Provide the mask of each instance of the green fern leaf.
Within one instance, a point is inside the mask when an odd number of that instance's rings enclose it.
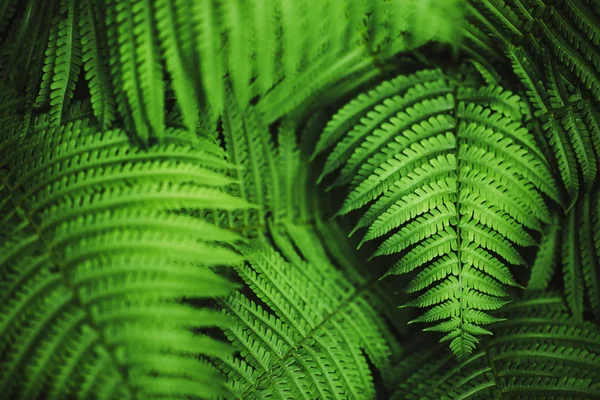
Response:
[[[585,195],[582,200],[578,215],[579,225],[579,243],[582,273],[584,280],[587,296],[592,309],[597,319],[600,319],[600,282],[599,278],[600,268],[600,254],[594,247],[594,237],[593,232],[597,210],[594,210],[593,204],[594,198],[590,195]]]
[[[496,27],[502,30],[503,32],[497,36],[497,39],[504,40],[518,40],[523,36],[524,26],[517,15],[505,1],[501,0],[473,0],[472,3],[476,14],[478,9],[484,9],[486,16],[478,15],[478,18],[484,20],[486,24]]]
[[[550,9],[548,13],[549,17],[545,20],[540,21],[540,25],[545,38],[550,45],[554,53],[564,65],[578,77],[596,100],[600,99],[600,83],[597,70],[593,63],[596,61],[589,62],[588,59],[594,59],[598,56],[593,48],[587,47],[585,43],[581,41],[576,32],[567,26],[568,24],[555,9]],[[557,29],[551,29],[550,24],[557,26]],[[581,53],[576,50],[577,46],[581,46]],[[566,31],[567,37],[563,36]]]
[[[55,74],[50,89],[50,119],[53,124],[57,124],[63,118],[64,108],[68,104],[72,96],[76,81],[79,74],[81,63],[81,50],[78,36],[78,32],[76,28],[77,10],[73,1],[67,0],[61,2],[60,11],[65,16],[59,26],[57,44]]]
[[[122,15],[117,18],[123,18],[130,21],[129,34],[133,33],[135,40],[135,51],[131,61],[128,61],[129,54],[122,59],[124,63],[134,61],[141,92],[143,99],[146,117],[154,135],[160,140],[163,134],[164,124],[164,93],[162,75],[162,68],[157,49],[152,17],[153,8],[152,3],[147,0],[135,0],[131,6],[130,15],[125,15],[125,10],[121,10]],[[129,79],[126,74],[125,79],[130,81],[133,76]]]
[[[353,289],[335,269],[315,240],[314,232],[289,225],[289,232],[270,231],[277,247],[263,245],[249,252],[250,263],[236,269],[261,301],[261,305],[238,293],[221,302],[225,314],[231,317],[236,323],[226,334],[240,353],[240,357],[227,357],[220,360],[217,365],[228,375],[230,398],[262,398],[266,396],[277,396],[288,399],[307,398],[339,399],[348,398],[371,398],[375,394],[366,359],[361,348],[379,368],[385,367],[390,351],[385,342],[385,326],[377,323],[370,304],[366,300],[366,289]]]
[[[166,63],[167,70],[173,78],[173,86],[178,104],[181,109],[185,126],[191,131],[195,131],[198,123],[199,116],[198,101],[196,89],[197,85],[194,82],[193,73],[198,72],[189,56],[191,51],[189,41],[191,41],[185,29],[191,29],[184,19],[190,16],[185,13],[190,10],[184,3],[170,0],[161,0],[156,2],[156,11],[155,16],[162,53]]]
[[[34,104],[39,107],[43,107],[49,105],[50,99],[50,88],[55,72],[54,70],[56,62],[56,55],[58,36],[58,32],[61,19],[58,17],[54,17],[52,23],[48,38],[48,42],[45,54],[42,80],[40,84],[40,88]]]
[[[43,392],[51,398],[73,397],[122,398],[144,397],[159,393],[167,397],[198,394],[215,395],[223,390],[216,368],[194,358],[199,352],[206,357],[227,354],[228,346],[207,336],[194,334],[190,328],[227,326],[227,320],[216,311],[181,303],[182,298],[202,298],[225,295],[235,286],[212,269],[217,266],[235,264],[243,259],[226,245],[241,239],[237,235],[203,221],[182,210],[246,208],[248,203],[219,189],[232,182],[216,171],[231,167],[223,158],[184,131],[168,130],[165,134],[168,144],[148,150],[135,149],[121,129],[99,133],[84,120],[51,129],[49,117],[39,119],[33,132],[24,137],[3,136],[0,145],[3,172],[0,235],[3,239],[0,261],[2,304],[0,308],[0,347],[3,354],[0,382],[1,392],[14,399],[38,398]]]
[[[256,68],[260,72],[257,78],[260,91],[265,94],[271,87],[276,80],[276,63],[277,49],[276,32],[277,28],[275,16],[276,12],[275,7],[270,7],[269,0],[256,0],[253,10],[254,19],[256,22],[256,43],[262,44],[256,47]],[[342,1],[333,4],[344,4]]]
[[[107,24],[113,43],[111,47],[111,71],[113,75],[115,88],[120,92],[118,99],[121,114],[131,116],[130,128],[143,143],[147,142],[151,136],[160,139],[164,128],[164,96],[162,78],[160,71],[160,65],[157,54],[151,15],[151,8],[146,5],[144,1],[136,1],[131,4],[127,2],[110,2],[107,6]]]
[[[527,285],[527,289],[540,290],[547,289],[550,281],[557,267],[559,249],[560,227],[559,218],[556,216],[551,224],[547,225],[543,233],[542,239],[537,253],[535,261],[531,268],[531,272],[529,281]]]
[[[454,353],[461,359],[467,358],[478,342],[476,336],[490,333],[468,318],[468,310],[495,310],[505,304],[506,292],[499,283],[517,286],[506,266],[525,263],[516,246],[530,246],[536,244],[528,229],[540,229],[551,217],[542,193],[558,197],[547,163],[537,148],[531,134],[520,125],[522,104],[517,96],[498,88],[454,90],[443,78],[428,84],[416,84],[386,106],[375,107],[367,121],[349,131],[332,152],[325,166],[325,174],[343,165],[339,180],[342,184],[354,175],[349,193],[338,215],[370,205],[355,228],[368,227],[363,242],[385,237],[373,256],[399,254],[399,260],[388,269],[387,276],[420,271],[408,285],[408,291],[427,290],[406,305],[430,309],[412,322],[437,322],[430,330],[444,331]],[[357,116],[350,114],[350,110],[362,111],[353,104],[337,117],[358,122]],[[429,100],[441,92],[443,101]],[[395,109],[387,111],[392,103]],[[336,126],[345,126],[338,120]]]
[[[248,88],[250,79],[252,72],[252,64],[248,62],[251,58],[251,49],[248,34],[251,30],[246,27],[246,22],[250,20],[244,12],[244,8],[240,2],[235,0],[223,3],[221,12],[225,21],[230,25],[224,26],[228,33],[228,47],[229,51],[228,58],[229,72],[232,76],[234,90],[238,102],[243,105],[247,104],[249,99]]]
[[[393,80],[389,81],[385,81],[376,88],[364,94],[360,95],[347,104],[334,115],[320,137],[313,154],[313,159],[320,153],[341,139],[345,131],[358,122],[360,118],[364,116],[378,104],[398,93],[404,91],[418,83],[424,83],[436,80],[440,78],[440,72],[425,70],[419,72],[409,80],[407,76],[400,76]]]
[[[203,83],[208,102],[211,106],[212,110],[215,115],[219,115],[223,108],[225,98],[223,80],[224,73],[222,55],[219,53],[223,45],[220,36],[221,31],[217,15],[218,12],[212,0],[205,0],[194,3],[190,16],[193,22],[192,28],[195,33],[196,41],[196,48],[195,50],[199,60],[201,73],[203,78]]]
[[[562,253],[562,259],[565,289],[565,295],[567,303],[575,316],[582,318],[584,306],[584,284],[582,274],[579,268],[581,256],[577,245],[576,216],[575,210],[573,210],[567,215],[563,234]]]
[[[566,133],[566,137],[569,143],[569,151],[573,153],[583,177],[584,184],[588,188],[593,184],[596,174],[596,162],[590,140],[590,133],[582,115],[578,112],[577,107],[570,105],[573,99],[567,95],[567,90],[563,82],[563,77],[549,54],[546,59],[548,90],[552,106],[557,110],[555,113],[561,120],[562,127]]]
[[[407,354],[394,370],[398,378],[398,386],[391,399],[495,399],[508,395],[517,397],[570,398],[592,399],[600,395],[598,357],[600,333],[594,323],[580,322],[570,316],[561,298],[551,293],[534,294],[504,308],[498,315],[502,317],[493,326],[495,334],[481,343],[481,350],[462,362],[457,362],[443,352],[439,345],[431,347],[420,345],[424,350]]]
[[[80,14],[79,23],[82,52],[82,60],[86,73],[85,78],[88,82],[92,106],[94,111],[95,116],[99,122],[101,129],[109,129],[115,117],[115,106],[112,97],[112,89],[106,66],[103,60],[107,57],[107,52],[102,43],[103,38],[100,34],[103,16],[97,2],[91,0],[87,0],[80,3]]]
[[[577,25],[586,35],[591,42],[596,46],[600,45],[600,21],[596,15],[595,15],[591,5],[581,1],[569,0],[565,2],[564,8]]]

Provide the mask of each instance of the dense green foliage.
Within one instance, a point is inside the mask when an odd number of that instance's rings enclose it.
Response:
[[[193,398],[256,399],[597,399],[600,393],[600,2],[587,0],[6,0],[0,2],[0,269],[0,397],[10,399],[158,399]]]

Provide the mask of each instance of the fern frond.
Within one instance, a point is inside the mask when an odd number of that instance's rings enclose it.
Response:
[[[586,195],[582,200],[578,215],[579,224],[579,243],[581,258],[581,267],[587,295],[591,307],[597,319],[600,319],[600,252],[594,247],[594,229],[597,229],[598,223],[598,210],[594,201],[596,200],[593,195]]]
[[[232,91],[228,90],[226,94],[228,100],[228,106],[225,112],[223,123],[225,146],[232,162],[244,168],[236,173],[240,182],[239,191],[233,192],[242,198],[246,199],[257,206],[256,212],[243,211],[241,216],[232,216],[232,228],[254,230],[258,228],[265,229],[265,214],[270,210],[267,195],[267,183],[272,176],[271,171],[267,170],[269,166],[266,162],[267,153],[264,144],[266,130],[261,130],[262,126],[258,124],[253,115],[246,116],[239,109]]]
[[[61,86],[65,78],[68,90],[55,98],[68,99],[73,89],[83,49],[85,57],[84,65],[96,115],[106,130],[112,120],[112,104],[106,94],[111,89],[105,76],[110,73],[118,112],[132,135],[145,143],[151,138],[160,139],[163,131],[165,102],[163,66],[173,82],[175,99],[183,111],[184,123],[190,130],[195,129],[199,110],[206,105],[211,109],[211,116],[216,120],[225,107],[227,86],[231,84],[242,111],[257,101],[259,114],[270,123],[300,104],[325,93],[327,87],[335,87],[343,93],[352,90],[360,79],[369,80],[381,73],[379,65],[399,53],[434,39],[448,43],[456,37],[462,16],[456,0],[437,8],[437,2],[394,1],[382,21],[370,18],[374,11],[388,5],[378,1],[350,7],[344,2],[329,0],[319,3],[253,0],[247,4],[240,2],[163,0],[156,3],[142,0],[96,2],[91,0],[80,3],[64,0],[62,7],[72,8],[73,12],[50,13],[57,23],[66,17],[62,30],[55,23],[47,51],[46,73],[42,82],[38,104],[45,105],[54,74],[53,67],[57,61],[69,70],[66,78],[59,75]],[[425,24],[434,23],[436,30],[420,30],[421,22]],[[58,34],[67,38],[67,47],[58,46]],[[64,52],[66,56],[58,58],[56,51]],[[403,40],[409,33],[414,41]],[[77,27],[69,36],[67,29]],[[17,42],[25,42],[24,33]],[[453,23],[445,22],[452,16]],[[375,32],[372,38],[367,32]]]
[[[79,33],[77,26],[78,10],[74,1],[68,0],[61,1],[59,12],[62,16],[57,33],[56,64],[54,67],[54,74],[50,88],[50,119],[53,124],[57,125],[63,117],[65,107],[69,104],[81,66],[81,51]]]
[[[88,82],[92,107],[96,117],[102,130],[109,129],[115,117],[115,106],[112,97],[112,88],[108,74],[107,65],[103,60],[108,57],[106,49],[102,43],[104,37],[100,35],[101,28],[104,17],[97,2],[92,0],[85,0],[80,3],[80,13],[79,24],[82,52],[82,60],[86,73],[85,78]]]
[[[560,197],[551,173],[550,166],[531,135],[523,134],[527,129],[505,117],[501,116],[473,103],[460,104],[457,111],[458,116],[464,120],[486,128],[468,129],[469,139],[474,141],[478,147],[500,154],[507,162],[520,169],[521,173],[530,180],[544,193],[554,200],[558,202]]]
[[[583,279],[581,271],[578,267],[580,263],[580,256],[577,244],[576,217],[576,212],[573,210],[567,215],[564,230],[562,248],[562,259],[566,301],[574,315],[581,317],[583,313],[584,292],[583,294],[584,286]]]
[[[598,254],[594,244],[595,216],[596,210],[594,204],[595,199],[594,194],[583,194],[561,223],[557,214],[554,218],[554,222],[546,228],[531,274],[528,285],[529,289],[543,290],[547,288],[556,271],[556,264],[560,260],[562,267],[562,277],[566,301],[574,317],[583,318],[584,312],[589,305],[594,314],[598,314],[598,306],[600,302],[598,298],[599,288],[597,259]]]
[[[422,271],[408,284],[409,291],[427,290],[406,306],[431,308],[412,322],[436,322],[430,330],[440,330],[448,333],[445,339],[461,360],[471,353],[478,342],[477,335],[489,333],[468,317],[469,310],[494,310],[506,303],[501,284],[517,286],[507,266],[525,264],[517,247],[536,244],[528,229],[539,230],[551,217],[542,192],[556,198],[558,193],[547,162],[537,148],[533,137],[521,124],[523,106],[518,96],[499,88],[453,90],[450,82],[443,78],[429,84],[417,85],[374,112],[369,120],[346,114],[345,119],[360,123],[343,137],[331,154],[325,166],[325,174],[344,165],[339,180],[343,183],[356,171],[347,197],[338,214],[344,214],[372,203],[354,228],[368,227],[363,241],[386,238],[373,256],[399,254],[399,260],[389,268],[387,275],[403,274],[417,270]],[[343,113],[361,112],[361,108],[351,105]],[[430,100],[441,91],[443,100]],[[392,104],[394,111],[386,111]]]
[[[238,351],[236,356],[220,357],[215,362],[228,378],[228,392],[224,398],[257,398],[276,396],[292,399],[371,397],[375,395],[373,375],[369,368],[370,363],[383,372],[389,367],[390,359],[399,350],[387,320],[394,321],[393,328],[402,330],[403,321],[385,299],[382,282],[371,276],[356,259],[356,254],[344,240],[343,231],[335,225],[324,223],[320,218],[303,144],[297,144],[298,127],[294,118],[284,119],[278,129],[277,147],[272,143],[270,133],[251,112],[240,113],[233,92],[228,91],[229,102],[224,123],[225,142],[230,161],[247,167],[232,175],[240,178],[239,191],[233,191],[246,199],[257,199],[262,209],[251,213],[219,213],[214,218],[221,225],[245,232],[252,239],[248,245],[239,247],[250,261],[235,267],[248,288],[219,302],[223,311],[234,323],[225,333]],[[308,122],[303,131],[312,133],[313,125],[325,120],[317,118]]]
[[[130,35],[132,31],[135,38],[134,46],[135,50],[132,55],[125,55],[121,52],[122,61],[126,65],[131,62],[135,63],[136,72],[135,77],[139,80],[139,90],[143,97],[144,111],[150,127],[155,137],[161,140],[164,127],[164,96],[162,76],[162,68],[160,64],[152,20],[152,4],[145,0],[134,1],[128,15],[124,9],[118,10],[118,19],[123,19],[129,24],[128,28],[122,27],[121,35],[123,44],[124,35]],[[135,76],[125,74],[124,78],[128,84]]]
[[[222,302],[223,312],[237,323],[225,333],[240,352],[240,356],[223,358],[218,362],[219,368],[228,374],[230,395],[237,398],[261,398],[267,396],[279,396],[286,399],[307,398],[335,399],[372,397],[375,393],[364,352],[380,368],[386,365],[390,350],[386,342],[387,328],[377,321],[371,305],[366,300],[366,287],[353,288],[333,266],[316,240],[313,232],[291,226],[289,231],[271,231],[276,247],[263,241],[263,245],[249,251],[250,264],[237,268],[240,275],[260,300],[258,304],[239,292]]]
[[[51,24],[51,28],[48,37],[48,42],[45,53],[43,72],[42,79],[40,83],[40,87],[35,102],[36,106],[41,107],[48,106],[50,101],[50,88],[55,72],[54,70],[56,62],[56,55],[58,36],[58,32],[61,19],[58,17],[54,17]]]
[[[558,67],[548,53],[546,59],[548,93],[552,105],[557,111],[553,113],[559,118],[567,140],[568,152],[572,153],[582,174],[585,187],[588,188],[592,185],[595,179],[597,166],[592,145],[591,146],[590,132],[584,121],[583,115],[579,111],[579,107],[572,105],[573,98],[568,95],[567,90],[563,82],[563,78]]]
[[[227,321],[217,311],[180,302],[184,298],[203,298],[226,295],[235,285],[214,271],[214,267],[236,264],[243,259],[228,246],[239,240],[238,236],[192,216],[192,211],[200,209],[233,209],[250,207],[245,201],[225,193],[221,188],[232,183],[221,171],[231,167],[219,156],[185,131],[167,130],[164,145],[145,150],[134,148],[122,130],[99,133],[82,120],[59,127],[49,127],[51,117],[40,118],[32,134],[15,139],[3,134],[0,148],[3,169],[0,210],[2,245],[0,264],[2,303],[0,307],[0,347],[3,355],[0,382],[3,394],[16,399],[36,398],[43,392],[52,398],[71,397],[123,398],[144,397],[159,394],[169,397],[202,393],[210,396],[219,394],[223,388],[217,369],[196,359],[198,353],[206,357],[226,354],[230,351],[227,345],[207,336],[194,334],[191,329],[227,326]]]
[[[537,117],[548,112],[549,106],[549,101],[545,92],[542,74],[539,70],[535,62],[523,47],[518,46],[508,45],[506,51],[507,56],[511,63],[514,71],[523,85],[528,98],[535,111],[534,115]]]
[[[600,83],[599,79],[600,75],[596,66],[600,54],[594,46],[587,43],[587,39],[582,38],[577,30],[572,27],[556,8],[550,8],[547,13],[547,17],[539,22],[544,37],[555,54],[565,66],[571,70],[581,81],[581,82],[591,93],[596,100],[600,99]]]
[[[257,79],[260,92],[265,93],[268,91],[276,80],[277,76],[276,60],[277,54],[277,45],[276,32],[277,30],[276,11],[275,7],[269,7],[269,0],[257,0],[254,5],[253,10],[254,19],[256,22],[256,42],[262,44],[256,47],[256,69],[259,71]],[[339,23],[341,19],[340,13],[332,13],[332,20]],[[345,2],[337,2],[329,5],[331,6],[338,5],[344,8]],[[339,37],[340,33],[337,31],[335,37]]]
[[[484,65],[479,61],[474,60],[470,60],[471,64],[475,67],[483,79],[488,85],[493,86],[497,86],[501,78],[499,74],[488,66]]]
[[[553,220],[544,230],[542,238],[537,252],[535,261],[531,268],[531,272],[529,281],[527,285],[527,289],[540,290],[547,289],[550,281],[556,269],[560,251],[559,247],[560,231],[559,217],[555,215]]]
[[[545,398],[594,398],[600,395],[598,357],[600,333],[594,323],[580,322],[570,316],[560,297],[550,292],[527,297],[506,307],[496,314],[501,318],[492,325],[494,336],[483,341],[481,350],[462,362],[456,362],[446,355],[440,354],[441,348],[435,346],[429,351],[420,351],[407,355],[395,369],[395,373],[402,377],[391,399],[490,399],[508,395],[520,397],[541,396]]]
[[[324,150],[340,140],[347,130],[355,124],[378,104],[384,102],[384,99],[390,98],[399,93],[406,91],[412,86],[438,80],[441,76],[440,71],[423,70],[418,72],[411,76],[399,76],[392,80],[382,82],[378,87],[358,96],[347,104],[336,113],[328,123],[322,135],[320,136],[313,155],[313,159]]]
[[[534,115],[541,124],[541,129],[547,138],[541,144],[550,143],[552,155],[556,159],[559,172],[568,195],[563,201],[564,208],[568,211],[574,206],[581,192],[589,192],[596,179],[598,159],[597,144],[599,138],[596,128],[594,107],[589,104],[591,98],[597,98],[599,73],[598,62],[600,55],[596,48],[597,36],[593,23],[598,20],[599,12],[593,4],[585,0],[571,0],[564,2],[524,2],[520,0],[506,2],[525,19],[530,33],[521,39],[516,39],[507,35],[502,38],[502,46],[506,51],[535,111]],[[474,13],[480,13],[489,8],[487,4],[475,2]],[[506,19],[509,15],[503,12]]]
[[[600,45],[600,20],[597,14],[595,14],[591,6],[582,1],[567,0],[563,7],[581,30],[585,33],[589,40],[596,46]]]
[[[502,30],[503,32],[496,37],[497,40],[513,40],[518,41],[524,34],[525,28],[522,22],[510,6],[503,0],[472,0],[473,5],[471,11],[479,19],[485,21],[485,23]],[[485,17],[477,12],[479,9],[484,10]]]
[[[405,87],[400,87],[397,95],[388,101],[381,99],[371,113],[367,113],[365,118],[360,120],[360,124],[355,125],[350,134],[340,141],[328,158],[324,168],[324,174],[330,173],[349,160],[360,147],[364,139],[372,134],[381,124],[411,105],[417,105],[426,100],[441,97],[441,102],[451,90],[440,76],[435,80],[421,84],[417,80],[413,84],[413,77],[407,77],[405,82],[411,82]],[[438,107],[444,107],[446,103],[439,104],[435,103],[430,105],[426,104],[422,108],[411,113],[406,112],[404,119],[389,121],[397,123],[387,128],[390,132],[387,137],[393,136],[394,129],[402,129],[404,122],[409,128],[412,124],[410,118],[412,113],[421,117],[425,110],[432,110],[432,114],[436,113]],[[345,168],[350,171],[345,174],[348,175],[355,165],[361,165],[360,161],[355,161]],[[385,135],[381,142],[385,144]],[[401,97],[405,89],[407,93]],[[381,134],[386,134],[385,130]],[[344,180],[348,180],[347,176]]]

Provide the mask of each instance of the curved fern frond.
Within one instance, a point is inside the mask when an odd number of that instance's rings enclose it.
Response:
[[[517,248],[536,244],[529,230],[538,230],[551,218],[543,194],[556,198],[558,194],[547,163],[537,148],[533,137],[522,125],[521,103],[519,97],[500,88],[454,89],[448,79],[437,72],[439,79],[430,84],[417,84],[387,104],[385,99],[355,128],[350,127],[360,119],[351,111],[360,112],[371,98],[357,99],[337,115],[323,133],[328,135],[332,126],[346,127],[347,134],[338,143],[325,166],[325,174],[343,165],[340,181],[345,183],[351,171],[358,171],[339,214],[345,214],[352,210],[366,208],[356,228],[369,228],[362,242],[385,237],[374,256],[396,254],[401,258],[388,270],[387,275],[421,271],[408,285],[410,291],[427,290],[407,305],[430,309],[412,322],[436,322],[430,329],[449,333],[443,340],[451,340],[450,348],[462,360],[475,349],[478,335],[489,334],[477,321],[469,319],[469,312],[495,310],[505,304],[506,292],[500,284],[517,286],[507,267],[525,263]],[[441,94],[440,100],[429,100]],[[418,76],[405,78],[418,80]]]
[[[368,297],[368,291],[373,290],[374,281],[355,286],[345,279],[328,258],[324,249],[316,239],[315,231],[289,225],[286,231],[270,230],[275,243],[268,243],[264,238],[258,247],[248,250],[249,263],[236,269],[259,300],[252,300],[240,292],[220,302],[224,313],[236,323],[225,332],[240,356],[222,358],[217,364],[228,376],[229,397],[249,399],[275,396],[286,399],[316,399],[373,398],[375,390],[366,357],[379,369],[387,369],[391,352],[387,339],[389,332],[375,311],[373,299]]]
[[[203,394],[210,396],[219,394],[223,387],[218,371],[205,361],[198,361],[197,354],[207,357],[226,354],[231,350],[224,343],[191,330],[227,326],[227,321],[218,312],[207,307],[195,307],[181,300],[226,295],[235,285],[219,274],[215,268],[239,263],[243,259],[228,246],[241,239],[236,235],[192,216],[196,210],[248,208],[247,202],[223,192],[224,186],[235,183],[223,172],[232,167],[202,141],[182,130],[166,130],[165,144],[144,150],[133,147],[122,130],[98,132],[84,120],[52,128],[51,117],[39,119],[33,132],[26,136],[3,135],[0,144],[2,173],[0,213],[1,257],[0,349],[3,355],[0,379],[1,392],[14,399],[32,399],[44,393],[51,398],[137,398],[160,394],[167,397]]]

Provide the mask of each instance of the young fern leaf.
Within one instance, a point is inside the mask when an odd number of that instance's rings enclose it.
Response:
[[[1,171],[0,236],[2,240],[0,262],[0,350],[3,354],[0,371],[0,391],[12,399],[53,398],[146,398],[159,394],[166,397],[198,395],[215,396],[222,392],[223,383],[217,370],[206,361],[198,361],[198,354],[207,357],[228,354],[229,346],[208,336],[196,334],[190,329],[225,327],[228,321],[216,311],[182,302],[182,298],[207,298],[225,295],[236,285],[215,272],[214,267],[236,264],[243,259],[228,246],[241,239],[237,235],[194,217],[195,210],[248,208],[248,203],[224,192],[223,186],[234,183],[221,172],[232,167],[211,146],[182,130],[169,129],[164,133],[168,143],[142,150],[131,145],[125,132],[118,130],[99,132],[85,119],[52,128],[51,118],[42,117],[28,136],[4,131],[0,143]]]
[[[369,228],[362,242],[385,237],[373,256],[399,254],[399,259],[385,275],[405,274],[416,270],[422,271],[408,283],[409,291],[425,291],[407,305],[430,309],[412,322],[435,322],[428,330],[445,332],[451,348],[460,360],[472,354],[480,335],[491,334],[479,320],[471,319],[472,310],[480,313],[497,309],[507,302],[503,285],[518,286],[507,266],[524,264],[517,247],[535,245],[529,230],[538,230],[551,219],[543,194],[554,197],[557,193],[547,162],[536,148],[532,135],[520,123],[520,98],[499,88],[475,89],[456,87],[438,70],[439,79],[431,84],[418,83],[419,75],[406,77],[406,81],[416,80],[415,86],[405,89],[386,105],[378,105],[356,128],[350,128],[331,154],[325,167],[325,174],[342,166],[342,183],[351,171],[357,171],[339,215],[360,208],[364,214],[355,228]],[[372,98],[363,96],[354,101],[353,109],[361,112],[360,104],[368,104]],[[344,112],[345,119],[357,121],[356,115]]]

